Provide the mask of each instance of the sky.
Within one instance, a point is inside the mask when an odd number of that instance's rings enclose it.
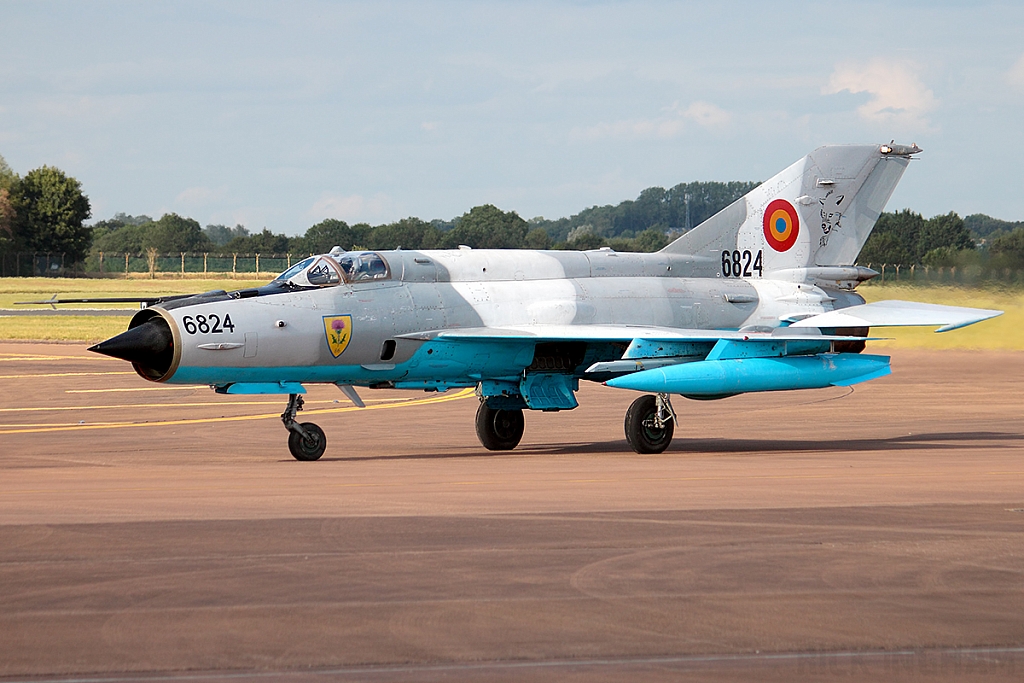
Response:
[[[20,174],[43,165],[56,166],[81,181],[98,221],[119,212],[157,217],[171,211],[200,221],[297,235],[324,218],[379,224],[410,216],[449,219],[487,202],[525,217],[556,218],[633,198],[644,188],[696,181],[764,180],[824,143],[915,142],[925,150],[908,170],[887,209],[910,208],[925,215],[984,213],[1007,220],[1024,220],[1024,3],[1018,2],[536,2],[61,2],[0,0],[0,155]]]

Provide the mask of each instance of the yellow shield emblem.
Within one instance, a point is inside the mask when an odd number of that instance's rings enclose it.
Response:
[[[326,336],[329,348],[335,358],[339,357],[345,350],[351,340],[352,332],[352,315],[341,315],[337,316],[323,316]]]

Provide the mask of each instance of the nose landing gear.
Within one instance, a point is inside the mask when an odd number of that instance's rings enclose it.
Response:
[[[288,444],[290,452],[296,460],[305,461],[314,461],[319,459],[326,450],[326,436],[323,430],[317,425],[310,422],[298,424],[295,420],[297,412],[303,409],[303,400],[300,394],[290,394],[288,405],[281,417],[285,427],[289,432]]]

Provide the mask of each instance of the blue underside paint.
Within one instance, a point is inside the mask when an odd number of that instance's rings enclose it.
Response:
[[[574,393],[579,387],[578,379],[566,374],[535,373],[526,376],[522,381],[519,388],[522,396],[530,409],[539,410],[571,410],[578,406]]]
[[[208,384],[223,387],[227,393],[303,393],[301,383],[334,383],[358,386],[371,386],[390,383],[399,388],[438,390],[475,385],[483,379],[485,388],[492,383],[520,390],[529,407],[541,409],[570,409],[576,406],[574,392],[578,387],[578,380],[569,376],[528,375],[529,386],[521,386],[523,369],[532,359],[534,343],[529,341],[477,342],[436,340],[426,343],[405,363],[368,369],[358,365],[330,365],[269,367],[181,366],[167,382],[175,384]],[[698,361],[637,372],[608,380],[606,385],[646,392],[679,394],[699,398],[742,393],[852,385],[889,374],[889,357],[844,353],[838,354],[822,353],[816,355]],[[508,395],[513,392],[493,391],[483,396]]]
[[[290,382],[273,382],[239,383],[236,382],[222,387],[217,387],[217,393],[230,394],[244,394],[248,395],[263,394],[305,394],[306,390],[301,384]]]
[[[343,363],[344,355],[337,364],[309,366],[180,366],[167,382],[173,384],[199,384],[226,385],[236,383],[336,383],[365,386],[388,382],[401,383],[403,388],[433,388],[442,389],[461,386],[474,386],[482,378],[516,378],[532,360],[534,342],[516,341],[479,343],[462,341],[432,341],[424,344],[408,361],[392,366],[378,366],[374,369],[367,369],[360,365],[348,365]]]
[[[608,380],[607,386],[648,392],[678,394],[697,397],[717,396],[750,392],[820,388],[830,386],[847,386],[890,374],[889,357],[882,356],[843,353],[808,356],[771,358],[752,358],[694,362],[643,371]]]

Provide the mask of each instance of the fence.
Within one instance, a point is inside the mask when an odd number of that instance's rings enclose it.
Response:
[[[896,284],[905,285],[929,285],[933,284],[963,286],[992,284],[1009,285],[1024,285],[1024,270],[1004,268],[992,268],[981,265],[942,267],[932,267],[920,265],[906,266],[887,264],[878,265],[868,263],[867,267],[879,272],[879,276],[865,283],[872,286],[880,286]]]
[[[68,264],[63,253],[10,252],[0,254],[0,277],[32,276],[37,277],[131,277],[146,274],[177,275],[181,277],[203,275],[230,276],[243,275],[257,279],[282,272],[308,255],[284,254],[227,254],[195,253],[162,254],[96,253],[89,255],[84,262]],[[892,284],[912,284],[980,285],[985,284],[1024,285],[1024,270],[989,268],[983,265],[956,267],[905,266],[870,263],[866,266],[881,273],[867,284],[874,286]]]
[[[244,274],[255,278],[281,272],[308,255],[280,254],[229,254],[197,253],[161,254],[143,253],[95,253],[88,256],[85,261],[73,264],[67,263],[65,254],[14,252],[0,254],[0,277],[131,277],[143,274],[174,274],[180,276],[215,275],[219,276]]]

